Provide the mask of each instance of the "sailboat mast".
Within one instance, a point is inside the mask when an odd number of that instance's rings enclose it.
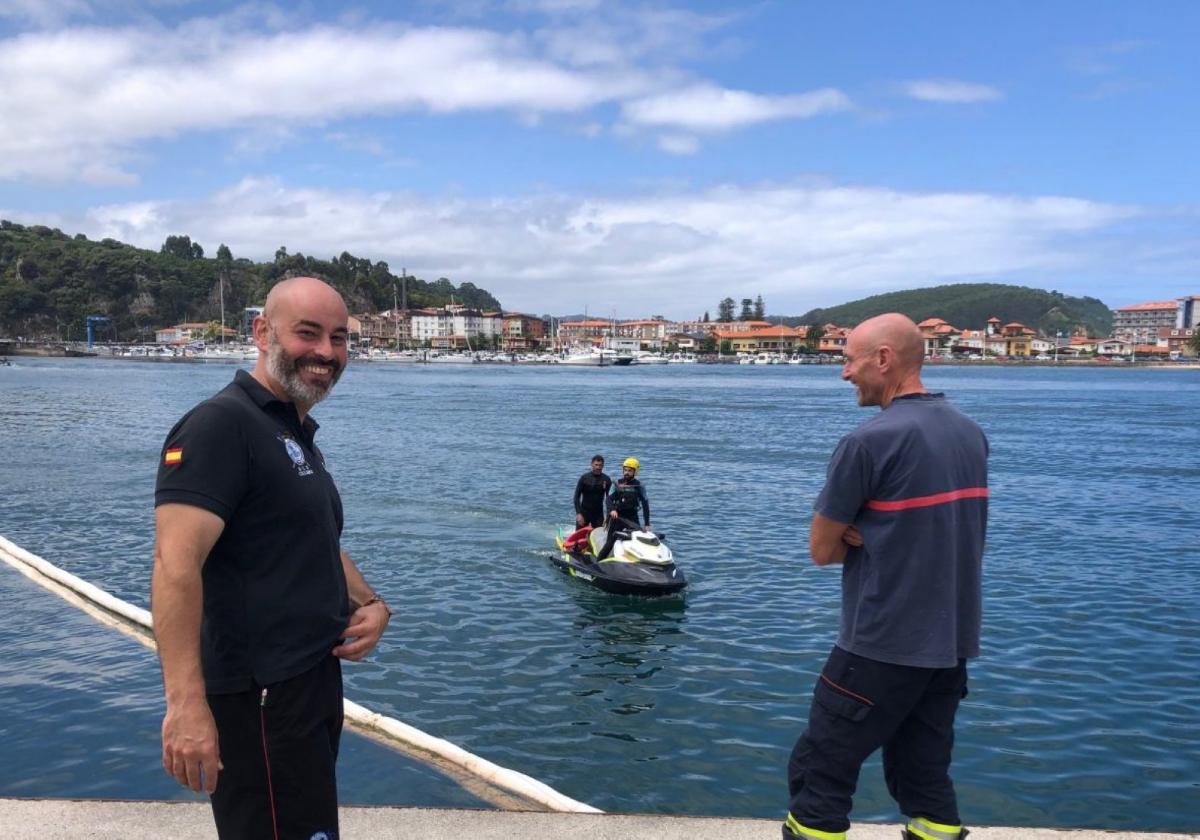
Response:
[[[221,315],[221,322],[220,343],[223,347],[225,334],[225,310],[223,290],[224,284],[224,276],[223,272],[219,272],[218,276],[219,282],[219,291]]]

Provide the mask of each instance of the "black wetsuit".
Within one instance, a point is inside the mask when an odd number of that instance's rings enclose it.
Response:
[[[606,541],[597,559],[607,558],[611,553],[619,532],[623,529],[641,529],[638,517],[639,506],[642,512],[642,518],[648,527],[650,519],[650,506],[643,487],[636,477],[628,480],[623,479],[619,480],[606,500],[610,514],[615,512],[617,516],[616,521],[610,516],[607,521],[608,531]]]
[[[581,476],[577,484],[574,495],[574,508],[576,512],[584,517],[585,523],[594,527],[600,527],[604,522],[604,507],[607,494],[612,485],[611,479],[604,472],[596,473],[589,470]]]

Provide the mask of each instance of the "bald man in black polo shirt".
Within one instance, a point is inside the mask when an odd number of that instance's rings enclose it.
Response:
[[[156,537],[152,586],[152,609],[167,703],[162,729],[164,769],[184,786],[210,793],[218,834],[223,838],[338,836],[335,765],[342,726],[341,659],[360,660],[375,647],[392,614],[339,545],[343,518],[340,498],[313,438],[318,426],[307,412],[330,392],[347,364],[348,313],[340,294],[319,279],[302,277],[283,281],[271,289],[262,315],[254,320],[254,335],[260,354],[253,372],[238,371],[232,384],[185,415],[168,435],[162,451],[155,494]]]

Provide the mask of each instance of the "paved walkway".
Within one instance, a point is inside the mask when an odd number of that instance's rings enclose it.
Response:
[[[715,840],[774,840],[779,837],[779,822],[766,820],[620,815],[594,815],[497,811],[343,807],[341,830],[344,839],[367,838],[374,840],[530,840]],[[0,837],[10,840],[74,840],[81,837],[102,840],[212,840],[216,837],[208,805],[200,803],[0,799]],[[971,840],[1113,840],[1122,836],[1141,840],[1179,840],[1200,835],[971,827]],[[900,830],[896,825],[855,825],[849,840],[897,840]]]

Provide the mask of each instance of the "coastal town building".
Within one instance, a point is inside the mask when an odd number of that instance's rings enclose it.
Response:
[[[613,332],[613,322],[606,320],[593,319],[589,320],[563,321],[558,323],[556,337],[560,345],[589,344],[596,340],[602,340]]]
[[[1036,331],[1018,322],[1012,322],[1003,326],[997,336],[1002,339],[1004,350],[999,355],[1011,357],[1026,357],[1032,355],[1032,340],[1037,335]]]
[[[682,332],[673,332],[667,336],[667,342],[668,346],[673,345],[680,351],[689,352],[694,352],[698,347],[700,343],[708,335],[699,335]]]
[[[660,318],[652,319],[623,321],[616,324],[614,334],[619,337],[636,339],[639,343],[639,349],[650,350],[660,350],[665,345],[669,327],[674,325]]]
[[[502,349],[512,352],[529,351],[539,349],[547,343],[548,337],[547,323],[541,318],[520,313],[512,312],[503,314],[501,319],[502,325]]]
[[[1145,302],[1124,307],[1113,310],[1113,319],[1112,336],[1125,338],[1141,343],[1155,343],[1159,328],[1168,328],[1174,326],[1185,326],[1177,322],[1186,315],[1184,302],[1194,300],[1190,299]]]
[[[366,314],[355,316],[360,324],[359,341],[371,347],[393,346],[400,347],[408,347],[412,343],[411,322],[408,310],[390,310],[375,314]]]
[[[729,325],[725,322],[696,320],[692,321],[678,321],[668,324],[668,331],[698,337],[710,336],[718,329]]]
[[[157,344],[175,345],[204,340],[211,336],[220,339],[222,335],[222,329],[219,325],[215,325],[205,322],[189,322],[155,330],[155,340]],[[238,331],[226,326],[223,330],[223,336],[225,340],[237,339]]]
[[[1176,319],[1173,327],[1179,329],[1187,329],[1200,327],[1200,295],[1179,298],[1177,304]]]
[[[485,312],[460,305],[451,304],[440,308],[409,309],[411,325],[411,343],[416,346],[445,350],[469,350],[484,346],[490,347],[503,338],[503,320],[500,312]]]
[[[253,336],[253,323],[255,318],[263,314],[264,307],[259,306],[244,307],[240,331],[242,336]]]
[[[940,318],[927,318],[916,325],[922,334],[925,345],[924,353],[926,357],[951,355],[956,342],[962,331]]]
[[[847,339],[851,330],[832,324],[825,324],[817,347],[818,353],[829,355],[841,355],[844,351]]]
[[[779,325],[771,325],[748,330],[717,330],[713,337],[723,344],[727,341],[732,352],[741,353],[774,352],[779,353],[791,353],[803,346],[807,338],[807,328],[795,328]]]
[[[1160,347],[1166,349],[1169,355],[1177,358],[1183,356],[1191,357],[1196,355],[1192,344],[1193,338],[1200,326],[1184,328],[1179,327],[1161,328],[1158,333],[1156,344]]]

